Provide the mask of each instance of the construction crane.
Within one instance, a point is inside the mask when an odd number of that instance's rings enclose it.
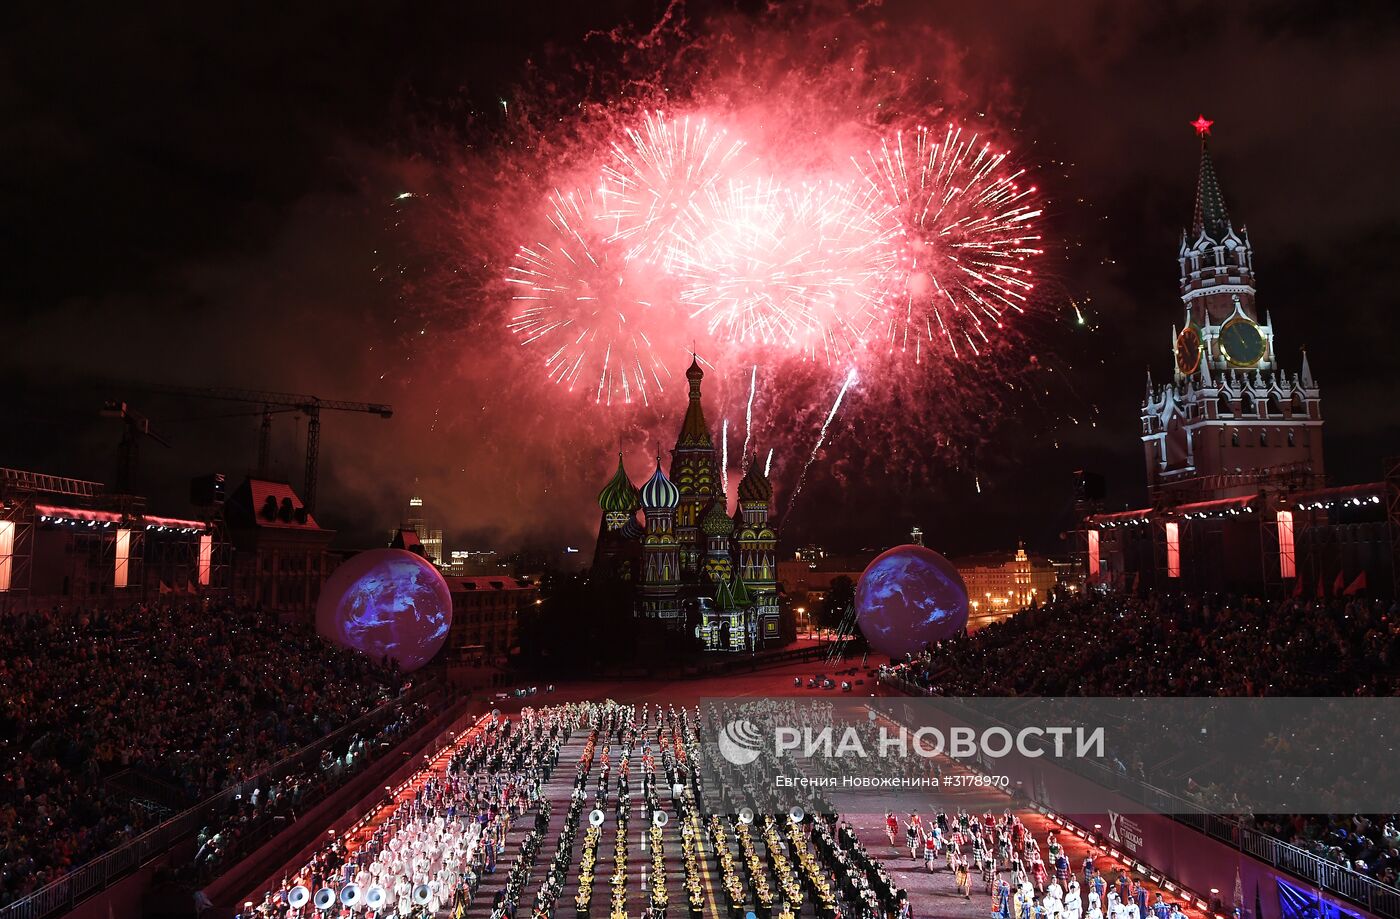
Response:
[[[267,473],[270,449],[271,418],[275,412],[298,411],[308,418],[305,474],[302,496],[304,506],[314,513],[316,500],[321,419],[322,410],[367,413],[387,419],[392,417],[393,409],[389,404],[322,399],[316,396],[249,389],[210,387],[195,387],[172,384],[120,382],[112,384],[142,391],[191,398],[237,402],[261,407],[262,420],[258,456],[258,469],[260,476]]]
[[[114,493],[122,495],[132,494],[135,484],[141,438],[148,437],[165,448],[170,448],[170,443],[153,428],[150,419],[121,400],[106,400],[100,414],[105,417],[118,418],[124,422],[124,431],[119,446],[118,464]]]

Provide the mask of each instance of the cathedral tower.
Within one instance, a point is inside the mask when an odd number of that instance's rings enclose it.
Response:
[[[598,503],[602,513],[594,558],[594,567],[602,575],[623,580],[632,580],[638,554],[636,550],[637,543],[643,531],[636,518],[636,512],[640,508],[639,493],[627,475],[621,454],[619,454],[617,471],[598,496]]]
[[[742,527],[735,532],[737,547],[736,573],[746,587],[754,606],[759,637],[766,642],[778,638],[779,613],[777,599],[776,558],[776,533],[769,519],[773,489],[755,454],[738,488],[739,506],[742,517]]]
[[[680,503],[676,512],[675,529],[680,548],[682,570],[686,577],[699,579],[705,547],[700,527],[701,516],[715,495],[723,489],[723,483],[716,484],[718,473],[713,442],[701,404],[701,389],[704,373],[695,357],[686,373],[689,384],[689,401],[672,458],[671,473],[680,494]]]
[[[1173,382],[1155,386],[1149,370],[1140,421],[1150,492],[1154,502],[1186,502],[1255,495],[1262,489],[1320,486],[1323,476],[1320,393],[1304,353],[1297,372],[1288,373],[1277,356],[1271,316],[1257,309],[1252,246],[1247,231],[1232,224],[1209,149],[1210,122],[1201,116],[1193,124],[1202,143],[1192,230],[1183,234],[1178,255],[1183,318],[1180,330],[1172,329]]]
[[[680,617],[678,594],[680,575],[680,557],[675,525],[676,510],[680,502],[680,492],[663,471],[658,456],[655,472],[640,490],[640,502],[645,515],[646,525],[642,541],[643,573],[640,594],[643,613],[646,617],[674,620]]]

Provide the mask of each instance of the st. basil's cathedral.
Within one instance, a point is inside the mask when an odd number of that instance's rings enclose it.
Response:
[[[702,407],[701,394],[704,372],[695,359],[686,372],[689,388],[688,404],[667,474],[658,455],[654,471],[640,489],[632,483],[620,455],[616,472],[597,498],[602,515],[593,565],[596,575],[635,584],[636,615],[663,621],[679,630],[694,620],[706,650],[742,651],[777,642],[780,636],[776,567],[777,530],[769,515],[774,490],[756,458],[751,458],[737,489],[737,507],[731,516],[713,441]]]

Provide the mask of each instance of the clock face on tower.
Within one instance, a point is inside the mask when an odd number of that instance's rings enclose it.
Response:
[[[1198,329],[1193,325],[1187,325],[1178,336],[1175,347],[1175,353],[1177,368],[1182,375],[1187,376],[1193,374],[1198,368],[1202,357],[1201,341]]]
[[[1236,367],[1254,367],[1265,357],[1266,342],[1257,325],[1247,318],[1237,315],[1225,323],[1220,332],[1219,337],[1222,354],[1230,365]]]

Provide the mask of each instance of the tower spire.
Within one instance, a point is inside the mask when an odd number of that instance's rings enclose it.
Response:
[[[1193,236],[1198,239],[1203,232],[1212,239],[1218,241],[1224,238],[1230,227],[1230,219],[1215,171],[1209,149],[1208,139],[1213,122],[1200,115],[1192,124],[1201,140],[1201,155],[1193,223]]]

